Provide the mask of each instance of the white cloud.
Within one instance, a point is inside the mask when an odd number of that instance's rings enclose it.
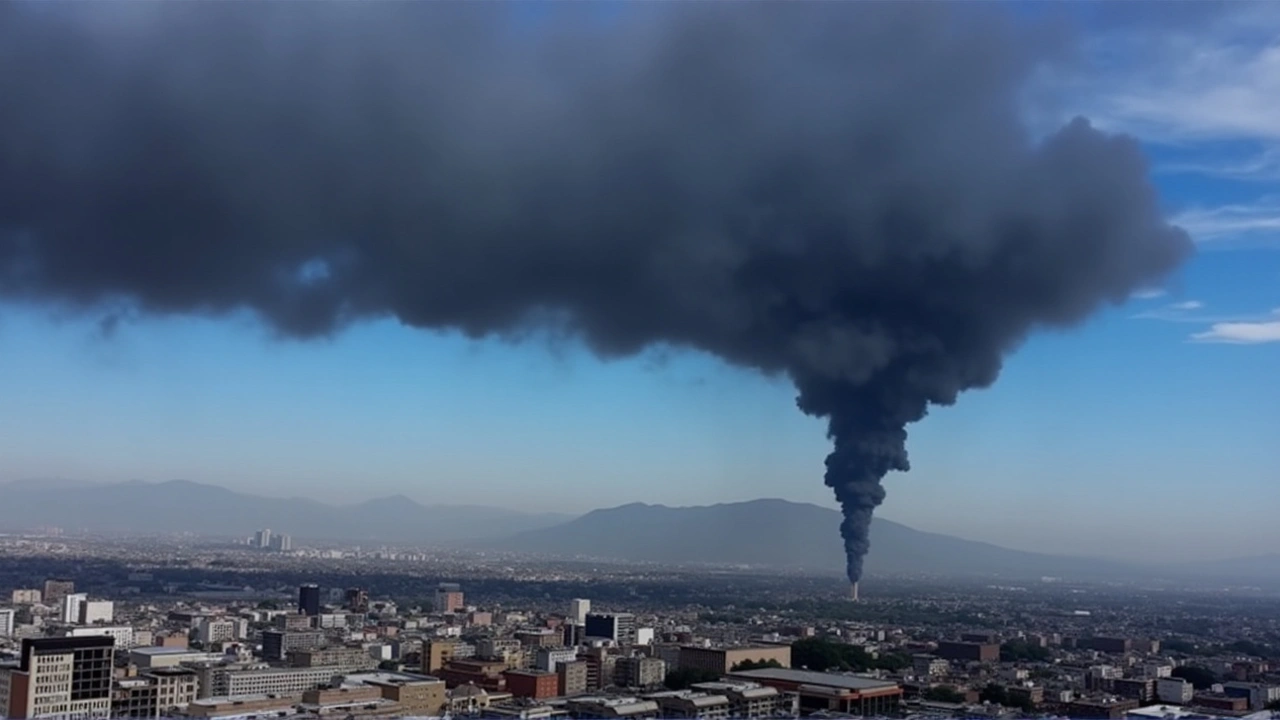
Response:
[[[1166,290],[1159,288],[1147,288],[1136,291],[1132,294],[1132,298],[1146,300],[1160,298],[1167,294]]]
[[[1212,325],[1209,330],[1193,334],[1190,339],[1194,342],[1228,344],[1260,344],[1280,342],[1280,307],[1272,311],[1270,319],[1255,321],[1220,322]]]
[[[1169,309],[1177,311],[1186,311],[1195,310],[1203,308],[1204,304],[1200,301],[1190,300],[1169,305]]]
[[[1192,162],[1163,163],[1155,168],[1156,172],[1168,174],[1196,174],[1241,181],[1272,182],[1280,180],[1280,145],[1265,147],[1256,153],[1242,157],[1223,157]]]
[[[1190,208],[1173,217],[1172,222],[1186,230],[1197,242],[1210,242],[1230,240],[1256,240],[1260,238],[1280,240],[1280,197],[1268,196],[1251,203],[1232,204],[1209,208]]]

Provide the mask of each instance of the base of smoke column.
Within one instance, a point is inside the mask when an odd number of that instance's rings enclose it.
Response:
[[[850,584],[849,601],[854,602],[858,601],[859,597],[859,589],[858,584],[859,583],[855,582]]]

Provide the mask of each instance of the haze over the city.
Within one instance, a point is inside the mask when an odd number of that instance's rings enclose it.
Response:
[[[116,307],[85,312],[17,297],[0,306],[0,481],[56,477],[97,483],[182,478],[273,497],[305,496],[339,504],[400,493],[426,504],[470,504],[573,513],[631,502],[695,505],[773,497],[834,506],[831,490],[822,483],[826,423],[797,411],[793,384],[686,349],[651,350],[630,358],[600,360],[574,338],[468,339],[453,331],[427,331],[384,319],[360,322],[320,339],[281,339],[250,313],[159,316]],[[1166,215],[1196,241],[1197,251],[1166,284],[1143,289],[1079,327],[1035,334],[1007,360],[998,381],[908,428],[912,471],[886,477],[887,500],[876,514],[921,529],[1035,551],[1156,559],[1175,547],[1194,558],[1252,555],[1276,547],[1280,410],[1280,187],[1280,53],[1274,5],[1239,3],[1176,13],[1158,24],[1117,11],[1080,12],[1053,21],[1072,28],[1071,48],[1030,78],[1025,121],[1037,134],[1082,114],[1101,130],[1131,133],[1141,140]],[[1016,22],[1045,22],[1034,12]]]

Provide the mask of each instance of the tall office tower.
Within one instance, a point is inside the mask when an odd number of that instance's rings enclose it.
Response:
[[[114,638],[105,636],[23,639],[18,667],[8,669],[8,708],[0,708],[12,720],[46,717],[73,718],[109,718],[111,710]]]
[[[572,599],[570,605],[570,622],[575,625],[585,625],[586,617],[590,611],[591,603],[590,599]]]
[[[81,608],[87,600],[87,594],[83,593],[72,593],[64,596],[62,600],[62,621],[65,623],[78,623],[80,619]]]
[[[354,613],[364,613],[368,612],[369,604],[367,591],[360,588],[348,588],[345,594],[345,602],[347,609]]]
[[[306,584],[299,587],[299,600],[298,602],[299,612],[308,616],[313,617],[320,615],[321,599],[319,586],[314,584]]]
[[[282,533],[277,535],[272,536],[270,541],[271,549],[282,552],[287,552],[292,550],[291,536]]]
[[[65,596],[75,592],[75,586],[74,581],[57,579],[46,580],[44,585],[43,600],[44,603],[51,606],[59,606]]]
[[[12,609],[0,609],[0,638],[10,636],[14,633],[16,611]],[[4,707],[0,707],[1,712]]]
[[[261,529],[256,532],[254,538],[254,546],[263,549],[267,549],[271,546],[272,531],[269,529]]]
[[[585,636],[590,637],[608,638],[621,645],[634,645],[637,637],[637,628],[635,616],[629,613],[596,614],[588,613],[585,619]]]
[[[465,608],[464,597],[459,584],[453,583],[440,583],[436,590],[434,598],[434,610],[438,613],[452,613]]]

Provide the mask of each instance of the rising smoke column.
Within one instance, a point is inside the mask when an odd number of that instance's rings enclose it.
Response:
[[[702,349],[734,364],[793,379],[801,411],[826,419],[834,445],[825,476],[841,504],[850,579],[858,579],[885,473],[907,470],[906,426],[967,390],[994,382],[1004,356],[1036,329],[1070,326],[1169,274],[1191,250],[1186,234],[1164,223],[1136,141],[1104,134],[1078,119],[1043,138],[1030,138],[1017,115],[1026,78],[1061,37],[1029,35],[988,5],[931,3],[657,3],[616,6],[603,18],[592,4],[400,3],[7,3],[0,6],[0,297],[98,312],[225,313],[248,308],[283,335],[313,338],[373,316],[480,336],[548,326],[575,333],[602,357],[627,356],[657,345]]]

